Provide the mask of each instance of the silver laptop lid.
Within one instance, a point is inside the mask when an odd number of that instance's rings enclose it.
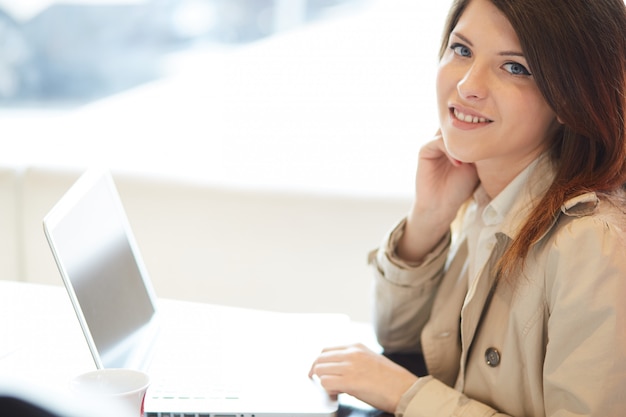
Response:
[[[105,170],[88,170],[63,196],[44,219],[44,230],[61,275],[98,368],[124,367],[145,369],[150,356],[145,353],[159,328],[155,294],[144,267],[121,202],[110,173]]]

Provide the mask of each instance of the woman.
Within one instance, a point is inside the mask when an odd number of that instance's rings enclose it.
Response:
[[[397,416],[613,416],[626,415],[626,143],[625,135],[626,9],[623,0],[456,0],[452,6],[445,31],[437,79],[440,133],[420,150],[416,181],[416,197],[408,215],[389,235],[371,259],[375,272],[376,329],[379,342],[387,352],[418,352],[423,354],[429,375],[421,378],[360,345],[324,349],[310,370],[330,394],[347,393]]]

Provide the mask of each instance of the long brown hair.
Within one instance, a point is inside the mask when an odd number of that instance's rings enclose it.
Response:
[[[551,226],[563,203],[569,199],[588,191],[610,194],[626,189],[626,147],[625,124],[626,100],[626,7],[623,0],[490,0],[507,18],[517,34],[524,54],[540,91],[563,125],[555,135],[550,145],[550,155],[556,169],[555,180],[529,217],[500,262],[500,270],[505,276],[521,267],[531,247]],[[454,0],[444,31],[440,53],[440,58],[446,50],[450,35],[471,0]]]

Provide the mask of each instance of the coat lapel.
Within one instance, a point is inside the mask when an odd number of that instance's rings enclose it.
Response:
[[[474,284],[475,287],[466,300],[461,311],[461,356],[459,376],[457,382],[457,389],[463,389],[464,378],[467,359],[469,356],[473,342],[477,336],[482,320],[488,308],[492,297],[497,287],[495,268],[497,262],[511,243],[510,238],[502,233],[496,233],[497,242],[483,270]]]

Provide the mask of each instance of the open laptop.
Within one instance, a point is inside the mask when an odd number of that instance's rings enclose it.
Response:
[[[335,343],[349,321],[343,315],[281,313],[169,300],[157,299],[145,268],[111,175],[107,170],[88,170],[70,189],[46,216],[43,223],[45,233],[95,362],[98,368],[135,368],[148,372],[153,379],[145,401],[145,414],[150,417],[190,416],[205,417],[331,416],[336,413],[338,406],[317,383],[307,377],[308,368],[322,347]]]

